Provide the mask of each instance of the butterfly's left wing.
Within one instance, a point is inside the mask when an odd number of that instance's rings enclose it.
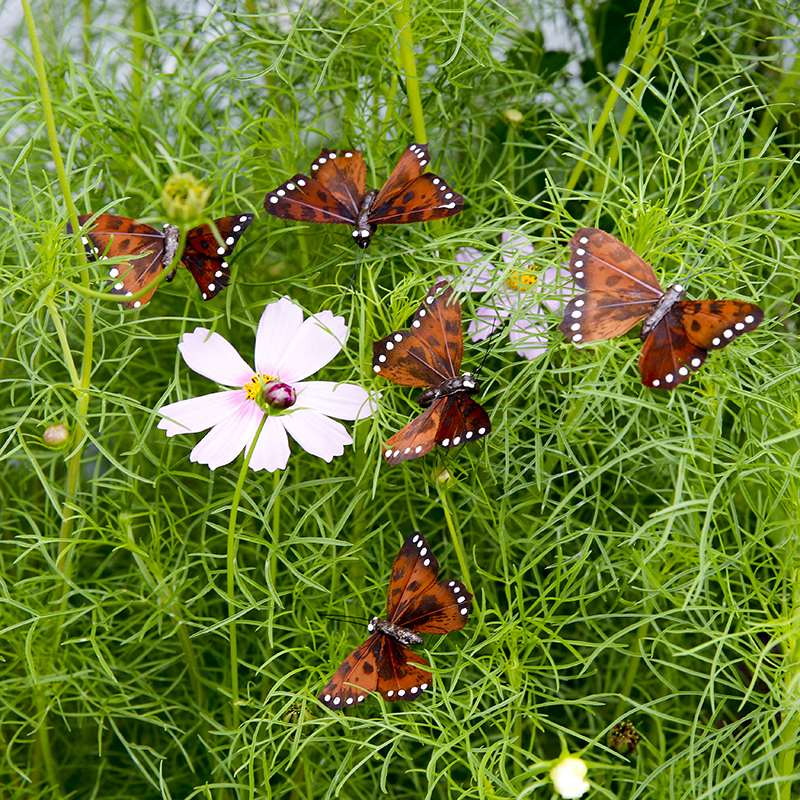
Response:
[[[702,301],[684,301],[676,303],[670,310],[685,328],[687,335],[694,344],[707,350],[720,349],[724,347],[740,335],[755,330],[763,320],[764,312],[760,307],[747,302],[727,300],[706,300]]]
[[[373,343],[373,372],[403,386],[431,387],[458,375],[463,355],[463,335],[460,304],[452,299],[453,289],[443,281],[432,286],[413,318],[410,329],[398,330]]]
[[[368,221],[373,224],[401,224],[440,219],[458,214],[463,208],[463,196],[451,190],[439,176],[429,172],[425,174],[424,169],[430,162],[427,144],[412,143],[404,152],[395,168],[375,199],[369,214]]]
[[[244,232],[254,220],[254,215],[245,213],[218,219],[214,221],[224,244],[220,245],[209,225],[203,225],[192,229],[188,232],[184,251],[181,262],[190,272],[198,285],[204,300],[214,297],[230,282],[230,268],[227,260]]]
[[[370,692],[379,692],[386,700],[413,700],[431,684],[432,674],[418,666],[428,667],[426,661],[390,636],[376,632],[347,657],[317,698],[330,709],[337,710],[356,705],[364,701]]]
[[[94,261],[123,256],[131,257],[126,264],[118,263],[112,265],[109,272],[111,293],[122,297],[131,295],[140,290],[156,278],[163,267],[163,259],[165,248],[165,238],[163,233],[148,225],[127,217],[111,214],[101,214],[96,216],[90,230],[85,231],[82,240],[89,260]],[[143,306],[155,293],[154,289],[136,301],[120,301],[124,307],[131,309]],[[92,215],[79,215],[78,220],[82,227],[92,219]],[[65,231],[72,234],[72,228],[69,222]]]
[[[446,448],[454,447],[469,441],[476,441],[491,432],[491,423],[485,410],[464,391],[436,399],[427,410],[418,416],[386,442],[384,453],[387,462],[391,465],[421,457],[431,451],[436,444]]]
[[[460,581],[454,580],[436,582],[439,566],[424,537],[418,532],[407,539],[400,551],[392,569],[387,601],[387,617],[391,622],[419,633],[429,633],[442,634],[463,628],[467,620],[472,600],[472,596]]]

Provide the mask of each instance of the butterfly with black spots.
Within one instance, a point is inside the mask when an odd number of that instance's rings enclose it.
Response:
[[[459,580],[437,581],[439,565],[422,534],[416,532],[405,541],[393,565],[388,590],[386,620],[375,617],[368,624],[369,638],[348,656],[317,698],[330,709],[343,709],[363,702],[369,693],[376,692],[389,701],[409,701],[418,698],[432,683],[432,674],[425,669],[427,662],[411,650],[410,646],[424,643],[420,634],[443,634],[461,629],[466,625],[473,597]]]
[[[413,223],[440,219],[455,215],[462,210],[464,198],[450,189],[441,177],[423,170],[430,162],[427,144],[411,144],[404,152],[389,178],[380,191],[366,190],[366,165],[359,150],[323,150],[311,166],[311,177],[299,173],[265,196],[264,206],[267,213],[280,218],[308,222],[353,225],[353,238],[362,249],[367,247],[378,225]]]
[[[480,391],[476,378],[472,373],[459,374],[464,348],[460,304],[452,298],[453,290],[445,280],[434,285],[415,314],[409,329],[396,331],[373,343],[373,372],[403,386],[427,387],[417,398],[418,404],[426,410],[388,440],[384,452],[387,462],[392,465],[426,455],[437,444],[446,449],[487,436],[491,429],[491,423],[485,409],[469,396]]]
[[[152,282],[162,270],[169,268],[179,247],[180,232],[176,226],[165,224],[162,231],[127,217],[110,214],[100,214],[94,218],[90,215],[80,215],[77,220],[82,227],[91,221],[91,227],[83,232],[82,242],[91,261],[130,256],[128,263],[116,263],[109,272],[111,293],[128,298]],[[193,228],[187,233],[185,247],[179,263],[187,268],[200,288],[204,300],[215,297],[230,281],[230,268],[227,260],[244,232],[254,219],[254,214],[244,213],[213,221],[224,243],[219,242],[208,224]],[[125,308],[139,309],[151,298],[155,288],[136,301],[119,300]],[[166,279],[171,282],[175,273],[174,269]],[[71,224],[67,224],[67,232],[72,233]]]
[[[652,267],[630,248],[611,235],[595,228],[581,228],[570,240],[571,253],[570,270],[577,287],[586,292],[572,299],[565,307],[559,329],[574,343],[588,343],[624,334],[638,322],[644,320],[640,335],[644,345],[638,362],[643,384],[648,387],[669,390],[674,389],[702,366],[709,351],[723,348],[740,335],[758,327],[764,316],[762,309],[748,302],[729,300],[686,301],[686,288],[677,283],[663,292]]]

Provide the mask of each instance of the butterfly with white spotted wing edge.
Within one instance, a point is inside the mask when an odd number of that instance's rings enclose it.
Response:
[[[467,622],[473,597],[459,580],[437,581],[439,565],[422,534],[416,531],[403,544],[393,565],[387,595],[386,621],[374,616],[368,626],[369,638],[346,658],[317,698],[332,710],[340,710],[363,702],[370,693],[377,692],[388,701],[409,701],[417,698],[432,684],[432,674],[425,669],[427,662],[411,650],[409,645],[423,643],[419,634],[428,633],[441,635],[463,628]]]
[[[165,224],[162,231],[127,217],[111,214],[100,214],[95,217],[91,215],[80,215],[77,220],[82,227],[91,222],[91,226],[83,231],[82,239],[89,261],[100,261],[110,258],[131,257],[127,264],[114,264],[109,272],[111,293],[125,297],[130,297],[154,281],[161,271],[170,267],[179,246],[180,231],[176,226]],[[227,260],[241,237],[254,219],[254,214],[244,213],[213,220],[223,243],[218,242],[210,225],[201,225],[188,231],[184,250],[179,263],[187,268],[198,285],[204,300],[214,298],[230,281],[230,268]],[[121,299],[120,303],[127,309],[140,309],[155,293],[157,286],[138,299],[133,301]],[[174,276],[174,270],[165,280],[170,281]],[[69,222],[65,231],[73,233]]]
[[[381,191],[366,190],[366,166],[361,151],[351,149],[333,150],[323,148],[320,155],[311,165],[311,175],[297,174],[266,195],[264,202],[265,211],[278,218],[315,223],[349,224],[354,228],[352,235],[359,247],[366,249],[378,225],[413,223],[441,219],[457,214],[462,210],[464,198],[450,189],[440,176],[423,170],[430,162],[428,144],[411,143],[405,151]]]
[[[460,304],[453,297],[453,290],[446,281],[440,281],[431,288],[415,315],[409,329],[395,331],[373,343],[373,372],[403,386],[427,387],[416,400],[426,410],[386,441],[384,456],[390,465],[424,456],[437,445],[446,449],[483,438],[491,431],[491,422],[484,408],[469,396],[481,391],[476,379],[472,373],[460,374],[464,346]]]
[[[763,310],[752,303],[730,300],[685,301],[686,289],[679,284],[672,285],[664,292],[655,275],[653,268],[634,251],[610,234],[596,228],[581,228],[570,240],[571,255],[570,270],[577,286],[586,292],[573,298],[565,307],[559,329],[575,344],[583,344],[622,335],[644,319],[640,337],[644,343],[639,360],[639,367],[643,384],[648,387],[666,390],[674,389],[702,366],[709,350],[721,349],[743,333],[755,330],[764,318]]]

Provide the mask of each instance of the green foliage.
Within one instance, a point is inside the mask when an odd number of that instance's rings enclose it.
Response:
[[[790,798],[797,777],[800,581],[797,318],[799,221],[797,16],[783,2],[679,4],[413,3],[409,10],[424,121],[437,171],[469,199],[463,214],[445,222],[379,230],[348,293],[354,257],[349,230],[279,222],[261,212],[265,192],[309,165],[321,146],[360,146],[369,164],[368,184],[379,187],[413,134],[395,22],[405,3],[217,4],[196,13],[181,6],[93,5],[36,5],[37,48],[23,23],[0,60],[0,216],[0,798],[169,798],[550,798],[549,763],[565,747],[589,761],[593,796],[612,798]],[[414,413],[410,393],[371,375],[371,342],[404,323],[436,276],[455,273],[458,248],[475,246],[499,264],[500,231],[523,229],[537,244],[533,270],[564,263],[566,238],[581,224],[613,231],[651,262],[666,285],[698,261],[689,294],[756,300],[767,312],[761,328],[710,358],[700,373],[669,395],[642,388],[635,364],[641,346],[635,334],[577,350],[554,331],[546,354],[531,362],[519,358],[506,337],[495,344],[482,371],[483,397],[495,428],[484,444],[386,469],[379,444]],[[362,383],[384,393],[379,414],[353,428],[355,444],[329,465],[296,447],[284,473],[248,473],[236,519],[235,592],[228,593],[227,537],[240,463],[210,471],[187,458],[199,435],[164,437],[154,409],[216,388],[184,366],[175,345],[197,325],[220,331],[248,358],[264,304],[287,293],[311,313],[328,308],[348,319],[351,341],[320,377]],[[213,217],[253,210],[258,216],[237,250],[232,284],[214,303],[204,304],[184,270],[137,314],[95,297],[106,281],[64,229],[71,213],[110,211],[154,222],[163,220],[161,189],[175,172],[191,172],[214,189],[206,210]],[[436,684],[419,703],[391,706],[374,697],[349,715],[328,713],[314,697],[364,631],[325,616],[380,614],[389,568],[402,540],[423,529],[447,575],[469,580],[477,598],[466,630],[425,641]],[[606,746],[607,734],[622,719],[632,719],[643,740],[627,758]],[[63,449],[44,445],[44,428],[63,422],[72,434]],[[36,63],[38,46],[52,101],[53,140]],[[232,688],[230,636],[236,622],[238,691]],[[477,367],[485,349],[468,345],[464,366]],[[55,142],[65,163],[66,188],[53,164]],[[482,298],[466,297],[463,315],[472,317]]]

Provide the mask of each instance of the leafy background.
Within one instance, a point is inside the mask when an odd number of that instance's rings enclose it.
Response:
[[[567,748],[590,763],[591,796],[614,798],[790,798],[797,769],[800,580],[798,552],[798,104],[797,11],[781,2],[456,3],[309,2],[302,4],[37,3],[3,4],[0,239],[0,455],[0,798],[286,797],[550,798],[549,763]],[[370,372],[371,341],[406,322],[435,276],[454,273],[457,250],[477,246],[501,271],[544,269],[565,262],[567,237],[580,225],[597,225],[621,237],[654,264],[665,286],[696,264],[689,295],[756,299],[768,315],[759,330],[712,357],[700,373],[671,394],[646,391],[638,380],[636,334],[579,351],[554,331],[546,354],[531,363],[518,358],[506,338],[493,346],[481,376],[494,429],[483,445],[386,469],[379,443],[413,414],[413,398]],[[328,307],[348,318],[349,345],[320,377],[363,382],[385,396],[377,417],[354,428],[355,445],[330,465],[295,449],[287,471],[247,475],[236,527],[238,548],[233,596],[226,585],[226,538],[240,462],[212,472],[187,460],[197,435],[167,440],[155,427],[160,404],[214,390],[184,366],[175,344],[198,324],[219,330],[248,358],[264,304],[286,293],[312,313]],[[203,304],[186,273],[160,288],[145,310],[132,314],[89,294],[104,288],[103,274],[84,268],[76,240],[64,234],[71,202],[79,213],[107,210],[154,222],[163,220],[161,188],[174,171],[191,171],[213,188],[208,214],[257,213],[237,251],[232,284],[213,304]],[[435,688],[418,703],[394,706],[374,698],[347,716],[328,713],[313,698],[364,630],[325,615],[369,616],[382,610],[388,570],[402,540],[423,529],[447,575],[468,579],[477,595],[469,626],[423,648],[436,672]],[[354,257],[347,230],[276,222],[262,212],[264,193],[309,164],[321,146],[360,146],[377,187],[424,122],[438,172],[469,199],[463,213],[449,222],[379,230],[348,293]],[[501,231],[527,232],[537,246],[533,263],[499,259]],[[422,103],[414,108],[397,43],[408,19]],[[620,755],[606,745],[610,729],[627,718],[644,737],[634,754]],[[66,423],[73,435],[66,449],[47,449],[41,434],[54,423]],[[233,696],[229,636],[236,625],[238,700]],[[485,348],[468,346],[465,367],[477,367]],[[464,316],[473,315],[481,298],[465,297]]]

